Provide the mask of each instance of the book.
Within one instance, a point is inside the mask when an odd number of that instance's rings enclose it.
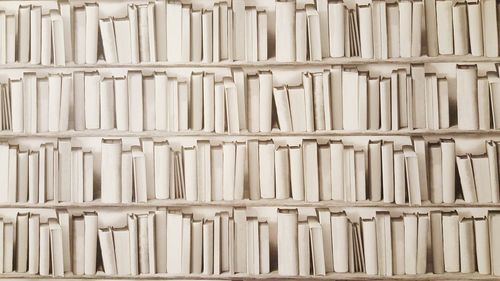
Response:
[[[498,56],[498,26],[493,23],[497,22],[497,17],[496,2],[491,0],[486,0],[481,4],[482,12],[482,27],[484,34],[488,34],[488,36],[483,36],[484,53],[488,57],[494,57]]]
[[[277,18],[275,30],[276,37],[275,42],[276,57],[276,61],[283,62],[288,62],[295,61],[296,54],[295,49],[295,14],[296,4],[295,0],[280,0],[276,2],[276,20]]]
[[[84,275],[92,275],[96,273],[96,263],[97,245],[98,227],[97,223],[98,217],[96,212],[84,212],[84,240],[85,249],[84,268]]]
[[[452,3],[453,2],[449,0],[435,1],[436,9],[437,27],[438,49],[440,55],[449,55],[454,53],[453,22]]]
[[[476,241],[475,246],[476,255],[477,261],[477,269],[480,274],[490,274],[491,270],[490,250],[490,241],[488,229],[488,221],[487,217],[474,217],[473,221],[474,223],[474,237]]]
[[[466,3],[461,3],[459,2],[454,4],[452,9],[453,19],[453,28],[454,50],[454,55],[464,55],[469,53],[469,36],[467,18],[467,7]]]
[[[98,35],[99,13],[99,5],[95,3],[86,3],[85,6],[85,63],[89,64],[93,64],[97,63],[97,57]]]
[[[290,276],[298,275],[299,264],[298,245],[298,234],[297,230],[298,224],[297,217],[299,212],[295,209],[278,209],[277,219],[278,217],[278,230],[277,234],[279,238],[278,241],[278,269],[279,275]]]
[[[457,102],[458,128],[464,130],[469,129],[474,130],[478,130],[478,121],[477,78],[477,65],[457,65]]]
[[[311,139],[305,139],[302,141],[303,153],[304,180],[305,194],[305,201],[310,202],[315,202],[319,201],[319,178],[318,155],[318,145],[316,141]]]

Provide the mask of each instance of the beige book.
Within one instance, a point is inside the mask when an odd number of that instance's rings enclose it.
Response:
[[[139,63],[140,59],[139,38],[139,25],[137,5],[133,4],[129,4],[128,7],[128,14],[130,26],[130,43],[131,41],[130,49],[131,53],[130,54],[131,62],[134,63]]]
[[[453,7],[453,27],[454,49],[454,55],[464,55],[469,53],[469,37],[467,19],[467,7],[465,2],[456,2]]]
[[[377,252],[376,220],[373,218],[366,219],[362,219],[363,237],[364,246],[363,253],[365,257],[366,267],[366,275],[378,275]]]
[[[295,61],[296,56],[295,49],[295,44],[296,40],[295,33],[295,18],[296,0],[280,0],[276,2],[276,32],[275,46],[276,54],[276,61],[283,62],[288,62]]]
[[[475,183],[474,178],[472,163],[471,154],[463,155],[456,156],[456,160],[457,168],[459,174],[462,191],[465,202],[471,203],[478,202]]]
[[[454,41],[453,35],[454,35],[453,31],[452,0],[437,0],[436,3],[437,27],[438,49],[440,55],[450,55],[454,53],[453,45]]]
[[[293,276],[298,275],[299,271],[298,234],[298,213],[297,209],[278,209],[277,212],[278,227],[277,234],[279,238],[278,241],[278,271],[280,275],[287,276]]]
[[[464,130],[477,130],[479,126],[478,121],[477,78],[477,65],[457,65],[457,102],[458,128]]]
[[[465,217],[460,220],[459,225],[460,247],[460,273],[471,273],[476,271],[476,258],[475,245],[474,228],[474,222],[473,218],[469,217]]]
[[[365,5],[357,5],[357,11],[359,18],[359,27],[361,43],[361,57],[368,59],[373,58],[374,51],[373,36],[374,38],[373,32],[372,11],[372,7],[369,3]]]
[[[484,52],[484,47],[483,28],[482,24],[483,18],[481,8],[481,3],[478,1],[468,1],[467,4],[467,9],[468,31],[468,36],[470,39],[470,51],[473,56],[483,56]]]
[[[303,152],[304,172],[305,201],[310,202],[315,202],[319,201],[319,177],[318,154],[318,145],[316,140],[306,139],[302,141]]]
[[[459,218],[458,214],[454,210],[449,212],[443,212],[442,215],[443,242],[444,256],[444,272],[450,273],[451,272],[460,272],[459,237],[460,236],[459,229]]]
[[[97,51],[98,41],[98,36],[99,14],[99,5],[95,3],[86,3],[85,6],[85,49],[86,47],[85,54],[85,63],[89,64],[93,64],[97,63],[97,57],[98,49]]]
[[[477,269],[480,274],[491,274],[490,246],[490,242],[488,221],[488,217],[474,217],[474,236],[476,241],[475,245],[475,249],[477,260]]]
[[[482,28],[484,32],[485,36],[483,36],[484,53],[488,57],[497,57],[499,52],[498,47],[498,31],[497,20],[496,1],[486,0],[481,3],[482,13]]]

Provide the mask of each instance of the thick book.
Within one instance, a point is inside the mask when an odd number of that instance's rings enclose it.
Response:
[[[295,44],[296,40],[295,35],[295,20],[296,0],[278,0],[276,3],[276,28],[275,26],[276,34],[275,44],[276,56],[276,61],[283,62],[290,62],[295,61],[296,56],[295,51]]]
[[[278,242],[278,269],[279,275],[288,276],[293,276],[298,275],[299,271],[298,234],[298,213],[297,209],[278,209],[278,216],[277,214],[278,224],[277,237],[279,237]]]

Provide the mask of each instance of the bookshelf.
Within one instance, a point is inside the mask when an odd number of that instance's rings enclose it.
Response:
[[[500,79],[499,41],[498,36],[500,5],[493,0],[455,4],[453,0],[332,0],[130,0],[125,2],[113,0],[0,0],[0,278],[23,280],[403,280],[495,280],[500,274],[500,239],[494,234],[500,230]],[[290,110],[290,129],[286,129],[282,108]],[[459,75],[458,64],[474,72]],[[339,26],[345,26],[341,37],[346,45],[339,46]],[[459,100],[472,92],[471,104]],[[340,12],[345,21],[340,22],[332,14]],[[170,16],[179,30],[169,28]],[[299,97],[292,106],[292,92]],[[369,120],[378,118],[374,129]]]
[[[2,65],[2,69],[21,69],[32,70],[43,69],[80,70],[88,70],[112,68],[137,69],[160,68],[189,67],[214,68],[221,67],[240,67],[244,68],[251,67],[269,68],[286,67],[299,67],[318,66],[341,65],[385,64],[412,64],[431,63],[435,64],[440,63],[500,63],[500,57],[489,57],[466,55],[461,56],[451,55],[441,55],[437,57],[432,57],[424,56],[420,57],[398,58],[390,58],[382,60],[376,59],[366,59],[358,57],[342,58],[324,58],[318,61],[292,62],[282,62],[276,61],[273,57],[265,61],[250,62],[236,61],[226,61],[206,63],[202,62],[142,62],[138,64],[108,63],[104,61],[99,61],[95,64],[80,64],[68,63],[65,65],[39,65],[16,63]]]

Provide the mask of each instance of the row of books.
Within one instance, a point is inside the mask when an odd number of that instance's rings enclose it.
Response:
[[[21,133],[54,132],[71,130],[117,130],[134,132],[156,130],[176,132],[186,130],[236,134],[243,131],[254,132],[270,132],[274,129],[284,132],[307,132],[331,130],[355,130],[444,129],[450,127],[450,110],[448,78],[426,72],[423,64],[414,64],[408,68],[396,68],[386,77],[359,70],[354,67],[337,66],[317,72],[302,72],[302,84],[281,86],[273,84],[273,72],[266,70],[250,73],[238,68],[232,70],[232,75],[217,79],[214,73],[194,72],[187,78],[170,76],[165,72],[144,73],[140,71],[129,71],[126,76],[107,76],[96,71],[55,74],[40,74],[33,72],[25,72],[22,77],[9,79],[7,83],[0,83],[0,117],[1,129]],[[477,69],[475,65],[458,65],[457,74],[459,129],[473,129],[462,122],[477,122],[476,129],[489,129],[491,116],[500,116],[500,105],[496,104],[499,81],[497,72],[490,71],[487,77],[477,79],[477,72],[467,71],[467,77],[463,68]],[[493,128],[497,128],[496,123],[493,118]]]
[[[180,1],[155,0],[149,3],[128,5],[127,16],[100,18],[98,3],[88,3],[82,6],[75,6],[67,1],[60,1],[58,9],[47,11],[44,7],[33,5],[20,5],[17,11],[0,11],[0,63],[22,63],[63,65],[73,61],[78,64],[95,64],[101,56],[108,63],[131,63],[165,61],[180,62],[256,61],[268,59],[269,25],[267,11],[255,6],[246,6],[244,0],[216,2],[211,9],[197,9]],[[496,0],[457,2],[450,0],[399,1],[392,3],[376,0],[349,9],[342,1],[318,0],[299,9],[295,0],[278,0],[275,4],[276,17],[275,30],[275,46],[276,60],[285,62],[313,60],[321,60],[328,57],[354,57],[385,59],[397,57],[413,57],[423,55],[425,48],[428,56],[449,55],[499,56]]]
[[[295,276],[325,275],[329,273],[363,273],[380,276],[456,273],[475,273],[500,276],[500,257],[497,250],[500,245],[500,240],[495,234],[500,228],[500,211],[490,209],[487,216],[471,216],[454,211],[433,211],[422,213],[407,213],[397,216],[388,211],[377,211],[373,217],[339,211],[333,212],[326,208],[315,209],[315,215],[301,213],[296,209],[277,209],[277,227],[272,232],[266,219],[248,215],[246,208],[235,208],[229,211],[216,212],[213,216],[198,218],[192,214],[177,210],[159,208],[153,211],[126,214],[126,224],[119,227],[97,224],[101,215],[96,212],[87,212],[71,214],[66,210],[56,210],[57,217],[45,217],[35,213],[16,213],[15,222],[3,217],[0,221],[2,253],[1,254],[0,273],[18,273],[60,276],[71,273],[75,275],[93,275],[102,271],[108,275],[171,274],[244,274],[257,275],[271,272],[273,264],[277,264],[278,275]],[[270,247],[271,241],[276,241],[277,247]]]
[[[377,211],[375,217],[354,217],[343,212],[332,212],[327,209],[316,209],[317,217],[307,217],[307,221],[300,217],[297,209],[278,209],[277,222],[278,269],[279,275],[295,276],[324,275],[331,272],[347,273],[363,272],[369,275],[378,275],[383,276],[423,274],[431,272],[436,274],[449,273],[475,273],[498,276],[500,272],[500,258],[498,251],[500,240],[495,234],[500,228],[500,213],[496,211],[489,211],[488,216],[474,217],[460,215],[455,211],[432,211],[428,213],[405,213],[401,216],[393,216],[387,211]]]
[[[0,273],[9,273],[13,272],[37,275],[64,276],[69,273],[76,275],[95,275],[99,270],[108,275],[131,275],[164,273],[177,274],[200,274],[245,273],[256,275],[270,272],[270,239],[269,225],[265,220],[247,215],[246,209],[238,208],[230,212],[219,212],[209,218],[193,218],[193,214],[159,207],[156,211],[126,214],[126,224],[122,227],[100,226],[98,212],[83,212],[83,214],[71,214],[66,210],[57,210],[57,217],[44,218],[35,213],[18,213],[14,222],[0,218],[0,223],[2,252],[0,256]]]
[[[398,145],[391,141],[373,140],[362,147],[346,144],[339,140],[326,140],[304,139],[301,144],[288,145],[267,140],[249,140],[245,142],[211,142],[207,140],[200,140],[193,146],[171,144],[167,141],[141,139],[139,145],[125,147],[120,139],[102,139],[99,159],[94,154],[99,152],[79,147],[73,147],[70,139],[60,139],[57,144],[51,143],[42,144],[38,150],[24,151],[19,149],[18,145],[0,144],[0,185],[2,202],[26,202],[31,203],[60,202],[91,202],[99,197],[103,203],[120,203],[143,202],[155,199],[182,199],[201,202],[241,200],[247,198],[252,200],[267,199],[289,199],[313,202],[334,200],[348,202],[369,201],[400,204],[419,205],[423,202],[439,203],[455,203],[457,199],[462,199],[467,203],[500,203],[499,176],[499,157],[498,142],[487,140],[484,155],[456,154],[455,143],[453,139],[428,142],[420,137],[412,138],[412,145]],[[94,173],[94,167],[100,167],[100,173]],[[94,182],[100,182],[100,188],[94,188]],[[455,181],[457,169],[459,181]]]

